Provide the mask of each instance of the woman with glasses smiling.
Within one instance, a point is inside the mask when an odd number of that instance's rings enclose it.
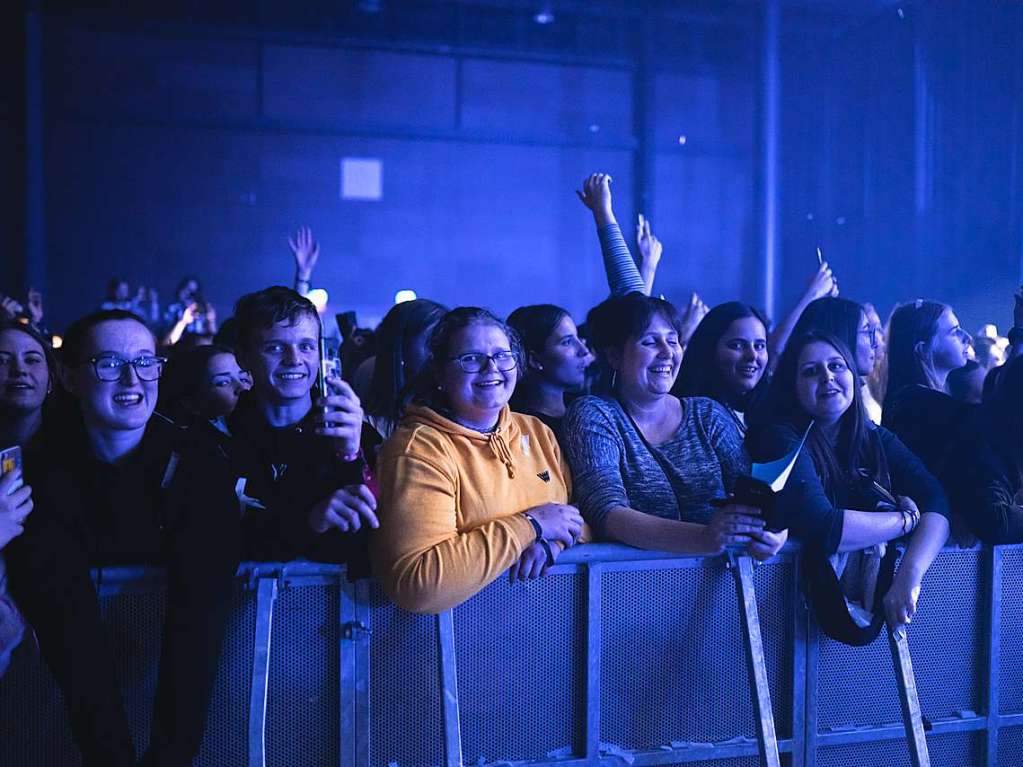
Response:
[[[541,576],[564,548],[575,544],[583,529],[579,512],[568,504],[570,479],[553,432],[536,418],[511,412],[508,406],[520,370],[521,352],[515,332],[493,315],[480,308],[462,307],[447,313],[434,328],[428,342],[429,360],[407,391],[405,416],[378,456],[380,528],[373,544],[373,566],[388,596],[401,607],[417,612],[437,613],[461,603],[508,570],[510,577],[522,580]]]
[[[157,563],[166,565],[168,577],[166,617],[152,728],[144,764],[189,764],[199,748],[239,558],[240,539],[238,506],[227,461],[203,435],[153,416],[164,359],[156,355],[155,337],[133,313],[112,309],[81,318],[68,329],[63,348],[63,381],[77,405],[45,425],[38,447],[24,456],[25,474],[33,485],[35,506],[22,535],[9,546],[10,589],[36,633],[43,654],[68,702],[72,730],[86,765],[136,765],[135,751],[89,568],[118,564]]]

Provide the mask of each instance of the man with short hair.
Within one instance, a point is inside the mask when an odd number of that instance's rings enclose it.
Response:
[[[237,493],[245,506],[247,554],[252,559],[284,561],[300,556],[335,562],[365,562],[365,543],[360,531],[377,527],[376,500],[368,485],[368,464],[362,448],[363,412],[357,396],[346,382],[333,375],[326,380],[331,393],[324,398],[312,394],[321,370],[320,347],[321,326],[315,306],[290,288],[277,286],[243,296],[235,307],[237,357],[242,367],[252,373],[253,389],[242,396],[228,423],[233,440],[232,451],[240,476]]]

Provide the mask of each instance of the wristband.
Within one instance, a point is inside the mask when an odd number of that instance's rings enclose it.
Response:
[[[553,552],[550,543],[545,539],[541,538],[539,542],[545,551],[546,557],[546,566],[549,567],[553,565],[555,561]]]
[[[544,542],[542,526],[530,513],[526,512],[524,514],[525,518],[529,521],[534,530],[536,537],[534,543],[542,543]]]
[[[361,444],[359,448],[355,453],[342,453],[339,451],[334,452],[336,456],[341,462],[348,463],[354,462],[360,459],[364,456]]]

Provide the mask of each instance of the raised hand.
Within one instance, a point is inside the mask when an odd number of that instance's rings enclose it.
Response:
[[[584,179],[582,191],[576,190],[576,194],[586,207],[591,210],[598,226],[603,226],[617,222],[614,216],[612,206],[612,196],[610,188],[612,177],[604,173],[595,173]]]
[[[638,267],[647,289],[647,294],[652,296],[654,278],[663,250],[663,244],[652,233],[650,221],[641,212],[638,216],[637,233],[637,246],[640,257]]]
[[[21,304],[11,297],[7,296],[0,296],[0,315],[9,320],[13,320],[23,313],[24,309]]]
[[[379,528],[379,521],[375,514],[376,508],[376,500],[369,488],[365,484],[347,486],[336,491],[312,507],[308,515],[309,526],[314,532],[322,533],[333,527],[345,533],[359,531],[364,523],[374,529]]]
[[[696,292],[693,292],[683,312],[682,321],[682,332],[680,338],[680,342],[687,344],[694,334],[697,327],[709,311],[709,307],[703,301]]]
[[[296,278],[302,281],[309,281],[319,256],[319,245],[309,227],[299,227],[294,238],[289,237],[288,241],[294,256],[296,267]]]
[[[810,281],[804,296],[806,303],[828,296],[835,297],[839,295],[838,281],[826,261],[821,263],[818,269]]]

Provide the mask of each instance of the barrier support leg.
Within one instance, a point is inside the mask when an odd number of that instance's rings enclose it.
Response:
[[[898,688],[899,697],[911,760],[912,767],[931,767],[923,722],[905,627],[893,627],[888,623],[886,627]]]
[[[265,767],[266,762],[265,749],[265,732],[270,663],[270,650],[272,634],[273,607],[277,596],[277,578],[260,578],[258,582],[253,660],[250,690],[248,738],[248,767]]]
[[[747,555],[730,555],[730,566],[735,577],[741,615],[746,653],[750,671],[752,701],[756,720],[758,745],[761,763],[767,767],[781,767],[772,708],[758,612],[753,581],[752,559]]]
[[[437,622],[439,661],[439,676],[442,699],[442,714],[444,745],[444,767],[462,767],[462,749],[461,744],[459,702],[457,680],[456,657],[452,611],[448,610],[437,615]]]

